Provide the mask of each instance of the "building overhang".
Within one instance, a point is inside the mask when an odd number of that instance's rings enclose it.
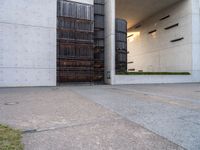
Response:
[[[129,28],[135,25],[143,20],[160,11],[176,3],[181,0],[116,0],[116,17],[126,19],[128,23],[128,28]]]

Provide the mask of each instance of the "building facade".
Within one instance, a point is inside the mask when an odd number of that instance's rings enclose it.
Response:
[[[200,0],[179,0],[175,1],[157,0],[153,0],[149,1],[145,0],[116,0],[105,0],[104,5],[104,68],[104,82],[107,84],[127,84],[150,83],[177,83],[200,82]],[[57,0],[2,0],[0,3],[0,87],[36,86],[56,86],[58,79],[58,50],[57,35],[58,23],[57,25],[58,9]],[[191,75],[136,75],[116,74],[116,18],[127,19],[128,25],[127,53],[128,57],[127,71],[131,70],[149,72],[189,72]],[[92,0],[69,0],[72,2],[94,6],[95,2]],[[127,8],[130,12],[126,12],[124,8]],[[123,1],[123,5],[119,2]],[[129,10],[136,10],[132,12]]]

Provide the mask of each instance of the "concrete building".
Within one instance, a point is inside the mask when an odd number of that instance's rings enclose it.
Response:
[[[105,43],[104,62],[105,66],[104,71],[105,75],[104,79],[106,84],[126,84],[149,83],[175,83],[200,82],[200,0],[110,0],[105,0]],[[33,86],[57,86],[57,35],[57,0],[0,0],[0,87]],[[128,24],[128,71],[159,72],[189,72],[191,75],[123,75],[116,74],[115,57],[115,18],[122,18],[127,20]],[[70,0],[80,3],[94,5],[94,0]]]

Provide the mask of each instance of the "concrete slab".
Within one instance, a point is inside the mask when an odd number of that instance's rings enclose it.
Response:
[[[0,122],[7,124],[22,130],[32,130],[36,129],[41,130],[52,128],[59,128],[65,126],[72,126],[82,124],[87,124],[93,122],[98,122],[110,120],[110,116],[113,119],[118,119],[119,116],[111,112],[106,110],[102,107],[86,99],[75,93],[70,91],[70,89],[62,88],[30,88],[26,89],[22,88],[20,89],[0,89]]]
[[[100,150],[128,150],[134,149],[139,150],[143,149],[145,150],[152,149],[157,150],[164,149],[175,150],[183,149],[182,147],[169,141],[167,139],[144,128],[138,124],[131,121],[119,115],[111,110],[107,109],[85,97],[86,94],[93,96],[95,90],[101,94],[102,90],[106,90],[110,91],[111,86],[67,86],[69,87],[49,88],[0,88],[0,123],[7,124],[11,126],[25,131],[23,135],[23,141],[27,150],[46,150],[44,149],[53,150],[65,150],[63,149],[72,150]],[[100,95],[96,95],[98,100],[99,96],[102,96],[103,100],[107,93],[106,91]],[[77,94],[80,90],[82,94]],[[111,100],[116,98],[114,96]]]
[[[115,112],[129,120],[133,121],[154,132],[186,148],[186,149],[195,150],[200,149],[200,95],[200,84],[167,84],[163,85],[134,85],[110,86],[88,87],[76,87],[72,89],[86,98],[91,100]]]
[[[37,133],[24,135],[24,141],[28,150],[60,150],[181,150],[182,148],[155,134],[150,132],[136,124],[130,122],[123,119],[118,120],[103,122],[88,124],[60,129],[56,130]]]

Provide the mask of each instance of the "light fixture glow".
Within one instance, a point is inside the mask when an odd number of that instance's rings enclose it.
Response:
[[[140,32],[129,32],[127,33],[128,35],[128,41],[131,42],[133,41],[140,36]]]

